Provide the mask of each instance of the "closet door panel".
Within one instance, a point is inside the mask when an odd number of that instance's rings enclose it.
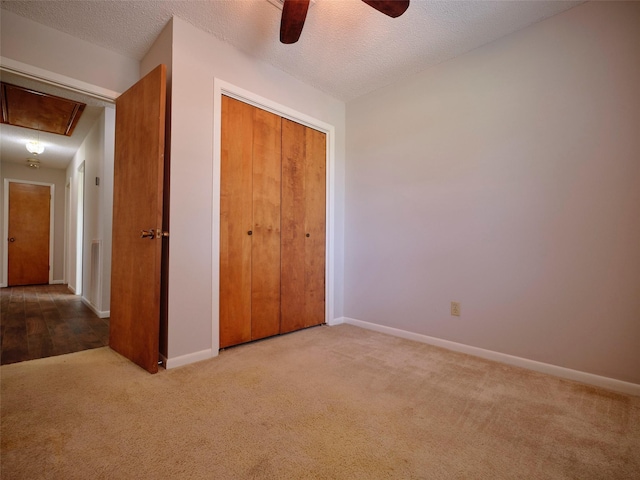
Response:
[[[326,143],[325,134],[288,120],[283,119],[282,148],[282,243],[281,332],[285,333],[325,322],[325,235]]]
[[[305,327],[321,324],[325,322],[325,266],[326,224],[326,135],[310,128],[305,128],[305,135],[305,210],[305,319]]]
[[[305,193],[304,184],[305,180],[304,159],[305,155],[304,126],[282,118],[282,236],[281,249],[282,253],[281,284],[281,333],[286,333],[304,328],[305,324],[304,314],[305,310]]]
[[[251,236],[247,234],[252,228],[253,223],[252,216],[252,182],[253,128],[254,108],[236,100],[222,96],[222,127],[220,222],[220,348],[251,341]]]
[[[253,224],[252,247],[252,283],[251,294],[252,340],[275,335],[280,332],[280,206],[281,173],[281,119],[277,115],[255,108],[253,138]]]

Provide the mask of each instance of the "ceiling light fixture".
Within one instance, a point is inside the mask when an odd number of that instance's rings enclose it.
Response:
[[[44,150],[44,145],[38,141],[33,140],[26,143],[26,148],[29,153],[36,155],[42,154]]]

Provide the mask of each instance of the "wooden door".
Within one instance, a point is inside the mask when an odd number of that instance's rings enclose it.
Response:
[[[281,247],[280,243],[281,135],[281,117],[254,107],[253,162],[253,229],[251,258],[251,300],[252,340],[277,335],[280,331],[280,261]]]
[[[326,138],[325,134],[223,95],[222,106],[220,284],[220,348],[226,347],[323,323],[325,319],[325,242]]]
[[[222,106],[221,203],[220,284],[220,347],[222,348],[278,334],[280,330],[280,186],[281,126],[280,117],[223,95]]]
[[[281,309],[281,334],[324,323],[325,319],[325,303],[326,183],[326,134],[289,120],[282,119],[282,230]]]
[[[161,290],[162,233],[157,236],[157,231],[163,232],[163,193],[166,89],[166,66],[160,65],[119,97],[116,101],[116,132],[115,145],[111,296],[110,347],[152,373],[158,371],[158,360]]]
[[[49,283],[50,209],[51,194],[49,186],[11,182],[9,183],[8,234],[8,286],[43,284]]]
[[[247,342],[251,340],[251,245],[253,222],[253,199],[252,195],[253,181],[253,107],[238,101],[222,96],[221,150],[220,245],[220,348]]]

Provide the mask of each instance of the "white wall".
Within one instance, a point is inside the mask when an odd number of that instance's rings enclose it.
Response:
[[[138,80],[139,68],[138,61],[118,54],[20,16],[2,9],[0,17],[0,56],[117,92],[123,92]]]
[[[52,205],[54,212],[53,255],[50,262],[53,273],[52,280],[56,283],[62,283],[64,275],[64,224],[65,214],[64,210],[65,200],[65,170],[45,168],[35,169],[29,168],[24,164],[17,164],[3,161],[0,170],[0,228],[4,228],[4,182],[5,178],[9,179],[54,184],[55,188],[55,195]],[[1,237],[3,240],[0,244],[0,272],[4,272],[4,251],[7,232],[3,232]]]
[[[347,148],[345,262],[345,316],[550,364],[640,384],[640,3],[587,3],[395,85],[347,104]],[[458,318],[449,315],[450,301],[461,301],[462,315]]]
[[[212,280],[212,240],[218,226],[212,224],[212,198],[220,193],[212,191],[213,160],[214,108],[213,82],[216,77],[280,104],[334,126],[336,130],[336,191],[338,210],[336,214],[336,258],[333,267],[336,275],[335,302],[336,316],[342,316],[342,243],[345,130],[344,103],[308,86],[267,64],[261,63],[179,19],[173,18],[171,173],[169,280],[169,359],[184,356],[212,349],[212,325],[212,296],[219,288]]]
[[[78,220],[76,215],[79,183],[78,169],[84,161],[85,167],[83,261],[82,297],[100,315],[107,315],[110,309],[111,251],[111,235],[113,192],[113,157],[115,126],[115,108],[105,108],[81,145],[66,171],[66,178],[70,180],[71,190],[70,194],[71,212],[69,219],[69,255],[70,263],[68,283],[77,292],[77,283],[75,266],[76,236]],[[95,240],[100,242],[102,270],[100,274],[100,291],[99,298],[90,298],[90,283],[92,272],[91,245]],[[96,176],[100,179],[96,186]]]
[[[101,207],[101,220],[98,224],[97,235],[102,241],[102,260],[101,301],[97,309],[104,312],[110,311],[111,261],[112,239],[113,199],[114,161],[115,131],[115,108],[105,108],[103,120],[101,117],[101,127],[104,133],[102,140],[103,155],[101,164],[98,172],[100,177],[99,200]]]

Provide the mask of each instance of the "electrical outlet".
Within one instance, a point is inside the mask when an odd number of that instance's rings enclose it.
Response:
[[[460,316],[461,312],[461,307],[459,302],[451,302],[451,315],[454,316]]]

